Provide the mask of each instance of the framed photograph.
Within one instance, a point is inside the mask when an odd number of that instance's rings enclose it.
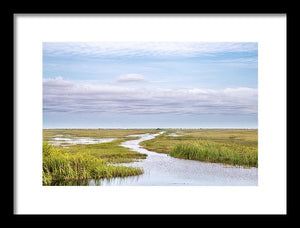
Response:
[[[15,202],[14,214],[286,214],[286,161],[286,71],[287,37],[286,14],[126,14],[14,14],[15,84],[15,109],[16,131],[14,160],[15,170],[14,190]]]

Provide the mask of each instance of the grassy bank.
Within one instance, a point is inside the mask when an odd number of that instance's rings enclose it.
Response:
[[[257,149],[249,147],[235,144],[218,143],[207,141],[203,141],[199,140],[194,142],[185,143],[181,143],[172,148],[169,154],[174,157],[187,159],[204,161],[209,162],[221,163],[233,165],[238,165],[248,167],[258,167],[257,159],[258,161],[257,154]]]
[[[131,129],[43,129],[43,185],[66,185],[72,182],[77,183],[78,181],[83,184],[87,184],[86,180],[92,178],[98,179],[103,178],[122,177],[142,174],[143,170],[139,168],[127,167],[116,164],[118,163],[126,163],[135,161],[138,159],[145,159],[147,155],[132,151],[127,148],[120,146],[123,141],[137,139],[133,137],[128,138],[127,135],[149,133],[147,132],[155,133],[159,130]],[[113,142],[90,144],[73,144],[63,143],[57,146],[50,145],[51,141],[55,140],[56,137],[75,139],[79,137],[85,137],[98,139],[101,138],[115,138]]]
[[[173,157],[210,162],[222,163],[232,165],[238,165],[246,167],[258,167],[258,145],[257,130],[235,129],[185,129],[183,130],[167,130],[164,134],[159,136],[154,139],[142,142],[141,145],[147,149],[150,150],[162,153],[166,153]]]
[[[51,185],[51,183],[57,181],[86,179],[93,178],[103,178],[122,177],[142,174],[143,170],[139,168],[132,167],[118,166],[109,165],[109,163],[104,160],[92,155],[89,151],[84,151],[84,150],[79,153],[71,153],[70,151],[60,148],[55,148],[47,143],[43,143],[43,185]]]
[[[127,148],[120,146],[120,144],[126,139],[121,139],[123,140],[116,140],[112,142],[107,143],[93,144],[78,144],[68,148],[64,148],[64,152],[65,151],[71,154],[76,154],[84,152],[89,154],[95,157],[103,160],[108,163],[112,164],[119,163],[126,163],[135,161],[138,159],[145,159],[147,155],[146,154],[142,154],[134,151],[131,151]],[[130,140],[136,139],[134,138],[130,138]]]
[[[131,162],[146,158],[147,155],[132,151],[127,148],[120,146],[123,141],[137,139],[133,137],[126,137],[130,135],[149,133],[159,133],[161,129],[154,130],[148,129],[50,129],[48,130],[43,130],[43,185],[69,185],[71,181],[75,185],[87,185],[90,178],[98,179],[103,178],[123,177],[142,174],[143,170],[139,168],[127,167],[116,164],[120,163]],[[168,154],[173,157],[235,165],[239,165],[247,167],[258,167],[258,139],[257,130],[243,130],[217,129],[213,130],[203,129],[166,129],[164,134],[158,136],[151,140],[141,142],[142,146],[151,151]],[[53,147],[46,142],[53,142],[57,138],[64,138],[75,139],[79,137],[85,137],[97,139],[102,138],[115,138],[112,142],[89,144],[81,144],[63,143]]]

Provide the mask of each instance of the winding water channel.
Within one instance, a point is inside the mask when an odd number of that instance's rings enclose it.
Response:
[[[121,164],[127,166],[140,167],[144,169],[144,174],[136,176],[121,178],[104,179],[98,180],[91,179],[88,184],[90,185],[113,186],[111,185],[120,186],[198,186],[254,186],[258,184],[258,168],[252,168],[230,167],[221,164],[211,163],[182,159],[174,158],[166,154],[158,153],[143,148],[138,144],[143,141],[152,139],[163,132],[155,134],[148,134],[134,135],[140,137],[139,139],[126,141],[121,144],[123,146],[129,148],[134,151],[140,152],[148,155],[146,159],[142,159],[136,162]]]

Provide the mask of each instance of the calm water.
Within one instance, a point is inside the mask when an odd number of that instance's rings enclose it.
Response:
[[[56,135],[56,137],[52,140],[47,142],[55,146],[59,146],[68,147],[69,144],[96,144],[110,142],[111,142],[117,139],[115,138],[101,138],[96,139],[88,137],[72,137],[68,138],[63,136],[65,135]]]
[[[123,142],[121,145],[135,151],[146,154],[148,155],[146,159],[142,159],[137,162],[122,164],[122,165],[127,166],[142,167],[144,170],[144,174],[137,176],[122,178],[117,178],[96,180],[92,179],[81,184],[85,185],[118,186],[200,186],[223,186],[227,185],[234,186],[250,186],[258,184],[258,168],[250,168],[230,167],[219,164],[174,158],[167,155],[149,151],[139,146],[140,142],[151,139],[162,133],[156,134],[147,134],[139,135],[140,139]]]

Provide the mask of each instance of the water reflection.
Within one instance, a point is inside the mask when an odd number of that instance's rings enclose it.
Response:
[[[66,180],[54,181],[50,184],[53,186],[102,186],[119,185],[123,185],[127,183],[128,183],[129,179],[134,183],[138,183],[140,177],[138,175],[136,176],[123,177],[111,178],[105,178],[93,179],[73,180]]]
[[[84,186],[89,185],[89,181],[86,179],[82,179],[84,180],[67,180],[53,181],[51,184],[51,185],[56,186]]]
[[[169,155],[146,150],[139,145],[140,142],[152,139],[163,132],[156,134],[141,134],[139,139],[126,141],[120,145],[126,147],[131,150],[146,154],[147,154],[147,158],[136,162],[121,164],[125,166],[139,167],[143,168],[144,172],[142,175],[125,177],[124,178],[96,179],[62,182],[56,185],[79,185],[102,186],[182,186],[254,186],[258,185],[258,168],[248,168],[236,167],[214,163],[209,163],[191,160],[174,158]]]
[[[136,176],[122,177],[110,178],[94,179],[90,179],[88,184],[91,186],[106,186],[117,185],[115,186],[122,185],[126,185],[127,182],[128,184],[129,179],[134,183],[138,183],[139,181],[140,176],[138,175]]]
[[[143,141],[152,139],[163,132],[156,134],[146,134],[140,135],[140,139],[125,141],[120,145],[135,151],[146,154],[148,155],[146,159],[136,162],[126,164],[122,164],[126,166],[139,167],[144,169],[144,174],[138,176],[138,178],[134,177],[119,178],[115,181],[105,181],[101,182],[106,185],[149,186],[184,186],[188,185],[193,186],[254,186],[258,184],[258,168],[249,168],[235,167],[221,164],[204,162],[191,160],[174,158],[166,154],[153,152],[145,149],[138,144]]]

